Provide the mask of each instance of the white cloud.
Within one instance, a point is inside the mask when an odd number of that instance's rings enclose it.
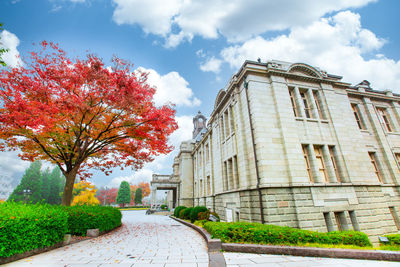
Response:
[[[169,102],[177,105],[178,106],[197,106],[201,104],[201,101],[194,96],[192,89],[188,87],[189,83],[177,72],[170,72],[164,75],[161,75],[152,69],[148,69],[140,67],[137,71],[149,73],[147,83],[152,86],[156,87],[156,93],[154,96],[154,100],[156,105],[162,105]]]
[[[19,158],[18,155],[21,151],[9,151],[5,152],[1,152],[0,155],[0,173],[5,175],[9,177],[18,178],[15,176],[22,174],[25,170],[30,165],[30,161],[24,161]]]
[[[365,79],[369,80],[376,89],[391,89],[400,91],[400,61],[390,60],[377,52],[386,42],[370,31],[361,27],[359,15],[349,11],[343,11],[330,18],[322,18],[308,26],[293,28],[288,35],[283,35],[270,39],[265,39],[259,36],[251,39],[239,45],[234,45],[224,48],[220,54],[222,59],[233,68],[239,68],[246,59],[255,60],[259,57],[263,60],[276,59],[292,62],[304,62],[322,68],[333,74],[344,76],[343,81],[357,83]]]
[[[166,167],[169,169],[172,167],[173,158],[178,154],[179,148],[180,143],[187,140],[190,140],[192,136],[193,124],[193,118],[190,116],[177,116],[176,118],[179,128],[171,135],[169,140],[169,144],[175,146],[175,150],[167,155],[157,156],[154,161],[146,164],[142,169],[137,171],[133,174],[129,176],[121,176],[113,178],[108,185],[110,187],[118,187],[122,181],[127,181],[132,184],[135,184],[142,181],[150,181],[153,173],[156,173]]]
[[[17,48],[20,42],[17,36],[14,34],[6,30],[3,30],[0,34],[0,47],[9,49],[9,51],[3,54],[2,53],[2,58],[8,66],[13,67],[17,67],[22,65],[23,64],[20,58],[20,56],[19,52]]]
[[[222,65],[222,60],[218,59],[214,57],[212,57],[207,60],[207,61],[200,65],[200,69],[205,72],[212,72],[217,73],[220,71],[221,63]]]
[[[140,1],[136,0],[113,0],[116,5],[113,16],[114,21],[118,24],[125,24],[138,25],[143,28],[144,32],[166,37],[166,47],[174,47],[184,40],[190,40],[197,35],[205,38],[214,39],[222,35],[232,42],[243,41],[271,30],[283,30],[307,25],[331,12],[360,7],[378,0],[339,0],[335,1],[305,0],[301,1],[295,0],[267,1],[247,0],[236,0],[232,1],[214,0],[195,1],[191,0],[172,0],[166,5],[163,0]]]
[[[144,32],[156,34],[164,36],[170,32],[172,23],[171,18],[176,15],[183,1],[181,0],[169,0],[167,4],[164,0],[148,0],[144,1],[134,0],[113,0],[116,5],[113,15],[114,21],[118,24],[138,24],[142,26]]]

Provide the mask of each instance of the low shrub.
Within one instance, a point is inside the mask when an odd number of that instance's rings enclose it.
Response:
[[[71,207],[62,207],[68,214],[68,233],[76,235],[85,236],[88,229],[94,229],[98,228],[100,232],[107,231],[111,230],[121,225],[121,221],[122,215],[119,209],[111,207],[97,206],[75,206]]]
[[[240,243],[271,244],[304,244],[308,243],[329,244],[335,244],[354,245],[362,247],[373,246],[365,233],[353,231],[333,232],[323,233],[287,227],[272,225],[265,225],[258,223],[254,223],[238,222],[234,223],[216,222],[206,222],[203,227],[211,234],[213,238],[220,238],[223,242]]]
[[[168,206],[164,204],[160,206],[161,210],[168,210]]]
[[[185,209],[182,209],[179,211],[178,218],[183,219],[184,219],[184,215],[185,211],[187,208],[183,208]]]
[[[174,209],[174,214],[172,214],[176,217],[179,217],[179,212],[187,207],[183,206],[179,206]]]
[[[198,216],[199,212],[204,212],[209,210],[204,206],[197,206],[193,208],[190,213],[189,217],[192,223],[197,220],[198,220]]]
[[[400,245],[400,234],[391,234],[389,235],[385,235],[385,237],[387,237],[389,241],[389,244],[392,245]]]
[[[10,202],[0,203],[0,257],[9,257],[13,255],[23,253],[35,249],[51,246],[63,240],[64,236],[67,232],[68,228],[67,213],[58,206],[53,206],[45,204],[36,204],[32,205]]]
[[[183,210],[183,215],[182,219],[189,220],[190,218],[191,211],[193,210],[193,207],[190,207]]]
[[[208,210],[204,212],[199,212],[198,216],[198,220],[204,220],[211,221],[209,220],[210,216],[211,215],[215,216],[217,219],[217,221],[220,221],[220,218],[218,214],[214,212],[208,211]]]

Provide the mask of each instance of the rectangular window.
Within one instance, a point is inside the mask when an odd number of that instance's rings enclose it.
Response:
[[[336,178],[336,179],[338,182],[342,182],[341,179],[339,171],[335,157],[335,147],[333,146],[329,146],[329,151],[330,157],[334,171]]]
[[[320,103],[320,99],[318,91],[313,91],[313,94],[315,103],[318,113],[320,119],[325,119],[325,117],[324,117],[322,112]]]
[[[302,99],[304,106],[304,108],[305,114],[307,118],[311,118],[312,116],[311,108],[310,107],[308,98],[306,92],[300,92],[300,95]]]
[[[211,194],[211,185],[210,176],[207,176],[206,180],[207,178],[207,195]]]
[[[289,88],[289,93],[292,107],[294,114],[295,117],[299,117],[299,114],[298,113],[295,99],[294,88]]]
[[[231,158],[227,160],[227,169],[228,185],[228,189],[232,189],[233,187],[233,179],[232,158]]]
[[[200,196],[204,196],[203,191],[204,193],[203,188],[203,181],[204,180],[200,179]]]
[[[345,215],[343,211],[341,212],[334,212],[335,219],[338,229],[338,231],[343,231],[347,230],[347,225]]]
[[[225,133],[224,124],[223,116],[221,116],[220,121],[220,132],[221,142],[224,141],[225,137]]]
[[[224,190],[228,190],[228,176],[227,163],[228,162],[224,161],[224,174],[223,172],[224,180]]]
[[[229,118],[228,111],[225,111],[224,116],[224,122],[225,134],[225,138],[229,137],[230,133],[229,124]]]
[[[314,181],[312,173],[309,159],[308,146],[309,145],[302,145],[303,154],[305,161],[307,170],[309,177],[311,183],[314,183]]]
[[[240,188],[240,183],[239,179],[238,166],[237,156],[234,156],[233,159],[234,168],[235,178],[235,183],[237,188]]]
[[[379,181],[382,182],[381,175],[380,173],[378,164],[377,164],[375,152],[368,152],[371,162],[374,168],[375,173]]]
[[[229,108],[230,125],[230,132],[233,133],[234,133],[234,117],[233,108],[231,105]]]
[[[390,212],[392,216],[396,226],[399,231],[400,229],[400,223],[398,215],[394,207],[389,207]]]
[[[378,115],[378,117],[383,128],[388,132],[392,132],[393,130],[393,128],[390,122],[390,120],[387,112],[385,108],[376,108]]]
[[[365,129],[364,124],[362,122],[361,115],[360,117],[360,112],[359,108],[357,104],[351,104],[351,105],[355,119],[360,130],[361,129]]]
[[[206,159],[207,164],[210,160],[210,156],[208,155],[210,155],[209,146],[207,143],[205,147]]]
[[[360,231],[359,225],[356,217],[355,211],[348,211],[351,222],[353,226],[353,229],[356,231]]]
[[[329,182],[326,170],[324,159],[322,152],[322,148],[319,146],[314,146],[314,151],[316,156],[317,164],[320,176],[326,181],[324,182]]]
[[[332,223],[332,219],[330,214],[329,212],[325,212],[324,214],[323,212],[324,219],[327,227],[327,231],[329,232],[334,231],[334,227]]]
[[[198,192],[197,183],[196,180],[194,184],[195,192],[195,196],[198,196]]]

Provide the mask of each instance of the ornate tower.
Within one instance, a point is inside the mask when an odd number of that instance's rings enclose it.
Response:
[[[202,112],[198,111],[198,114],[193,118],[193,122],[194,126],[193,134],[192,138],[195,139],[198,134],[204,129],[206,128],[206,122],[207,120],[205,116],[200,113]]]

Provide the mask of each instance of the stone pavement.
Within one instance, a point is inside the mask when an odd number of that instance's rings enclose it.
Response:
[[[202,237],[197,232],[186,226],[185,226],[166,216],[149,215],[145,215],[145,211],[123,211],[123,226],[116,230],[100,237],[84,241],[30,257],[11,263],[4,266],[35,266],[39,267],[56,266],[116,266],[123,267],[127,266],[140,267],[148,266],[155,267],[171,267],[173,266],[204,267],[208,266],[208,256],[206,244]]]
[[[319,267],[317,266],[326,267],[377,267],[391,267],[400,266],[400,262],[375,261],[365,260],[342,259],[330,258],[301,257],[295,256],[276,255],[241,253],[237,253],[225,252],[224,255],[226,261],[227,267],[255,267],[259,266],[274,267]]]

